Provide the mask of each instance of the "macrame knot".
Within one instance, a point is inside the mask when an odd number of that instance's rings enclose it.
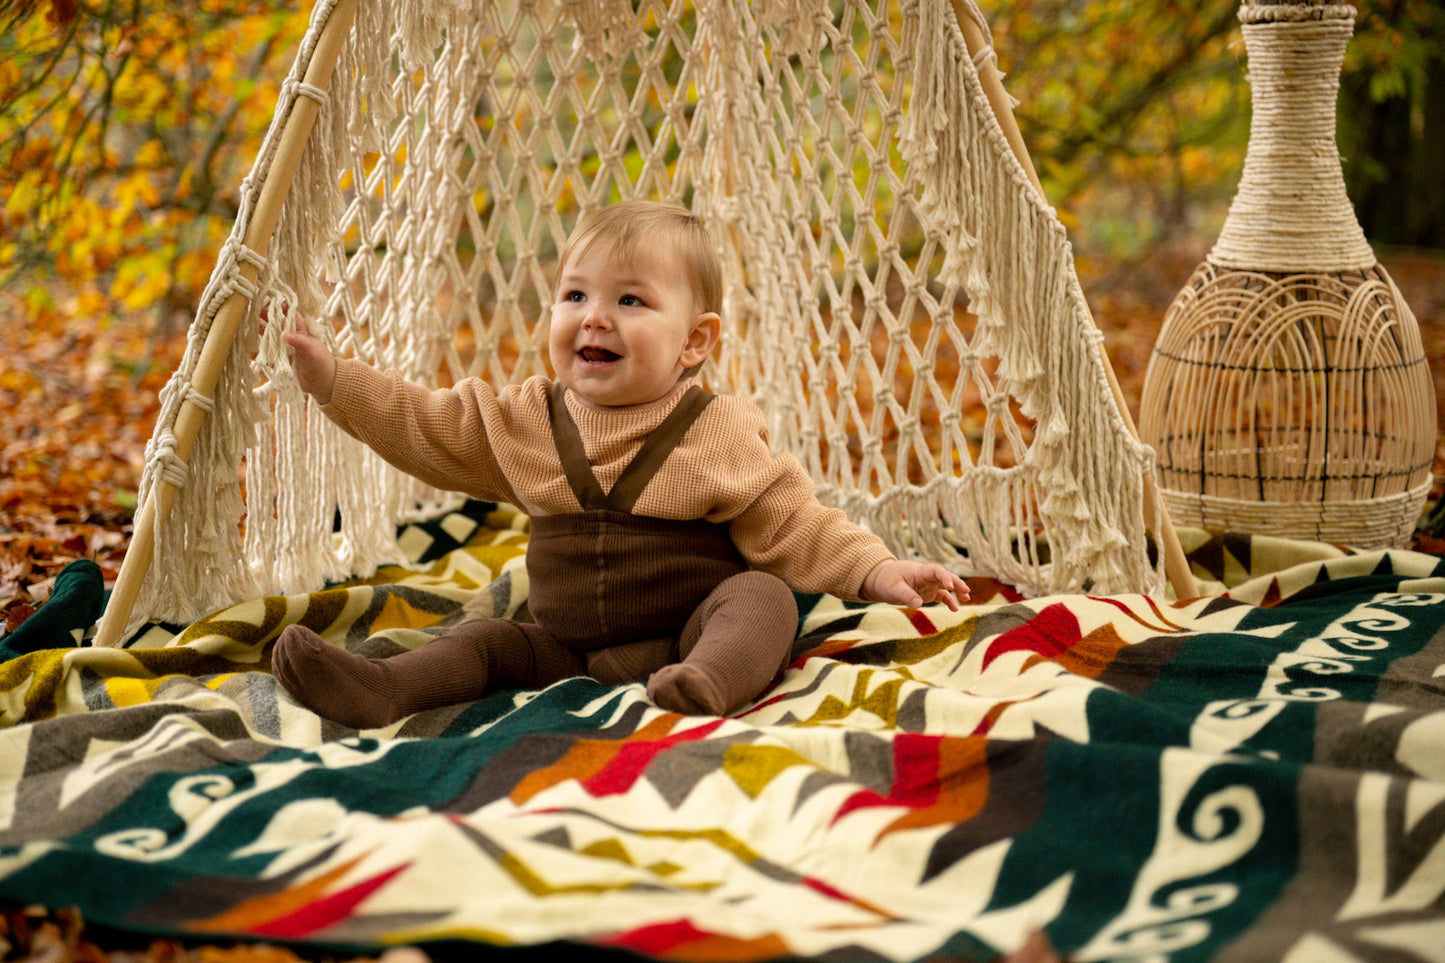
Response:
[[[257,284],[240,273],[237,269],[233,268],[226,280],[224,287],[228,293],[235,292],[240,293],[249,300],[254,299],[259,291]]]
[[[717,217],[722,223],[730,227],[742,225],[746,218],[746,210],[741,200],[735,196],[722,196],[715,200],[713,207]]]
[[[327,103],[328,92],[324,89],[294,78],[288,78],[282,85],[280,93],[283,100],[289,99],[295,95],[304,96],[323,106]]]
[[[232,262],[248,263],[260,270],[266,268],[267,262],[264,256],[245,244],[239,238],[232,238],[226,242],[222,249],[220,256],[223,260],[228,260]]]
[[[572,23],[578,29],[573,43],[595,61],[600,62],[605,58],[616,58],[630,48],[638,46],[634,37],[640,29],[636,10],[630,0],[563,0],[560,6],[563,19]]]
[[[188,473],[188,466],[176,452],[177,439],[170,429],[161,429],[153,438],[148,448],[147,459],[156,466],[162,478],[177,489],[185,486]]]
[[[754,0],[753,6],[758,21],[775,31],[776,40],[773,49],[775,55],[780,54],[786,57],[805,57],[814,53],[819,45],[819,39],[832,21],[831,12],[826,4],[817,0]]]
[[[193,384],[187,384],[184,396],[186,400],[196,407],[208,413],[214,410],[215,402],[214,398],[203,394]]]

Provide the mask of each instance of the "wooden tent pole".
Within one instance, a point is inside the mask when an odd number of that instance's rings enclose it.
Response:
[[[136,519],[132,538],[94,640],[95,646],[113,646],[119,644],[154,555],[155,533],[168,516],[177,488],[158,475]],[[247,228],[243,244],[264,257],[321,106],[311,97],[297,96],[294,100]],[[190,382],[196,393],[211,398],[237,332],[250,304],[247,296],[234,290],[216,313],[199,354]],[[353,21],[358,0],[338,0],[321,32],[304,77],[304,83],[326,90]],[[176,457],[186,464],[207,412],[188,398],[179,409],[174,428]],[[260,268],[244,260],[237,269],[247,282],[254,282]]]
[[[1178,599],[1198,597],[1199,591],[1167,509],[1157,496],[1157,480],[1152,472],[1145,477],[1145,521],[1159,536],[1165,557],[1166,574]],[[1047,201],[1042,185],[1013,113],[1013,104],[1003,85],[996,63],[991,56],[977,67],[982,87],[1007,142],[1039,196]],[[961,0],[951,0],[956,18],[963,33],[969,54],[975,58],[989,46],[984,32]],[[1132,437],[1137,441],[1140,436],[1115,372],[1101,341],[1099,352],[1116,405]],[[1154,518],[1156,505],[1160,516]]]

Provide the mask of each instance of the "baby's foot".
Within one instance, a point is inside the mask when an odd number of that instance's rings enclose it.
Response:
[[[662,667],[650,676],[647,687],[648,696],[659,706],[672,712],[689,715],[723,715],[735,707],[728,705],[722,692],[706,670],[696,663],[683,662]]]
[[[271,666],[274,678],[299,702],[324,717],[357,729],[374,728],[389,724],[405,714],[397,711],[388,672],[383,661],[368,659],[327,643],[316,633],[299,625],[292,625],[283,630],[272,649]]]

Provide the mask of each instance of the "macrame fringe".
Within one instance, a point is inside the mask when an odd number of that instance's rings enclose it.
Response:
[[[319,0],[252,170],[241,186],[239,212],[188,333],[187,352],[161,395],[157,427],[148,450],[138,498],[143,505],[161,476],[178,483],[172,508],[156,531],[154,559],[124,633],[131,634],[147,617],[186,624],[239,598],[314,588],[317,577],[340,578],[359,565],[366,570],[398,556],[392,522],[364,522],[340,540],[329,537],[337,494],[346,494],[347,484],[326,493],[312,479],[356,475],[339,456],[355,457],[358,444],[337,441],[334,427],[308,433],[295,413],[305,409],[305,400],[282,373],[280,335],[292,316],[318,317],[326,301],[319,279],[331,273],[321,261],[344,208],[340,184],[348,144],[377,145],[392,122],[388,5],[359,4],[364,29],[353,30],[332,85],[341,95],[313,91],[303,82],[322,28],[335,8],[335,0]],[[299,96],[320,100],[320,111],[264,259],[242,243],[286,123]],[[186,466],[180,466],[173,452],[175,421],[188,398],[199,355],[221,306],[237,291],[251,298]],[[411,14],[412,34],[431,41],[429,4],[409,3],[396,9]],[[354,521],[374,518],[375,494],[359,499],[354,491],[342,499]],[[257,396],[253,383],[262,372],[271,377],[271,390]],[[261,437],[260,424],[271,420],[274,397],[276,437]],[[239,271],[246,262],[260,270],[255,282],[247,284]],[[267,349],[258,356],[262,318],[269,319]],[[244,464],[248,489],[243,500],[240,478]],[[360,473],[375,481],[376,470]]]
[[[239,243],[224,250],[220,266],[211,281],[200,316],[191,328],[181,366],[162,392],[156,430],[148,446],[138,499],[144,505],[161,478],[176,486],[173,502],[164,524],[156,527],[152,570],[143,585],[127,634],[148,614],[161,620],[186,623],[215,609],[215,603],[254,595],[257,585],[249,566],[236,564],[243,556],[238,522],[245,510],[238,480],[239,451],[253,442],[259,414],[241,372],[246,372],[255,338],[235,337],[212,398],[202,399],[191,389],[191,377],[217,310],[239,285]],[[183,405],[189,401],[210,410],[184,465],[175,454],[175,427]]]
[[[957,480],[957,486],[987,485],[996,516],[977,522],[984,544],[970,549],[1033,590],[1059,591],[1088,582],[1104,593],[1130,586],[1163,587],[1162,561],[1149,563],[1143,518],[1145,475],[1152,470],[1152,451],[1132,440],[1116,408],[1091,401],[1111,394],[1099,354],[1099,334],[1092,324],[1072,266],[1071,250],[1061,224],[1030,184],[992,114],[958,25],[945,4],[919,3],[917,25],[906,37],[915,55],[914,93],[899,148],[921,188],[918,212],[928,231],[947,246],[940,276],[967,290],[978,324],[980,351],[995,351],[1025,414],[1037,422],[1036,437],[1020,469],[1033,478],[1007,498],[997,481]],[[1024,525],[1034,513],[1013,514],[1024,489],[1047,493],[1037,502],[1036,519],[1049,539],[1051,564],[1019,573],[1006,548],[1016,540],[1001,534]],[[974,541],[974,520],[959,510],[957,517]],[[1050,359],[1045,373],[1039,359]]]

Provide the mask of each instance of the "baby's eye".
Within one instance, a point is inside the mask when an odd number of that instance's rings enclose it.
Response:
[[[644,306],[644,302],[637,296],[632,294],[623,295],[619,300],[619,303],[624,306]]]
[[[568,292],[564,295],[563,300],[575,303],[583,303],[586,299],[586,294],[578,290],[573,290]]]

